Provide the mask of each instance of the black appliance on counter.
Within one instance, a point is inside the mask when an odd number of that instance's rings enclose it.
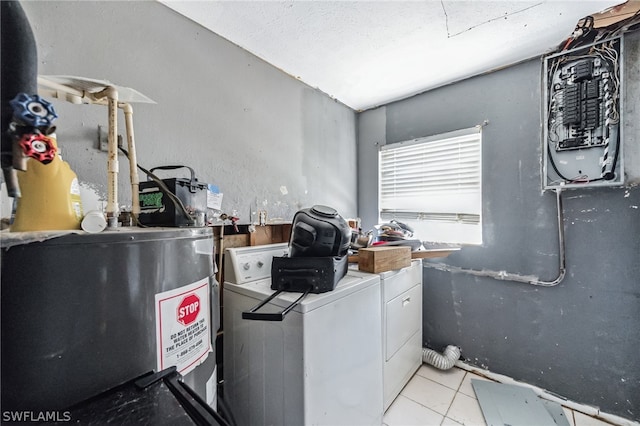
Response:
[[[348,251],[350,244],[351,230],[345,219],[341,217],[335,209],[321,205],[314,205],[313,207],[300,210],[294,216],[289,246],[289,256],[283,257],[274,257],[271,266],[271,289],[277,291],[250,310],[242,314],[242,319],[273,321],[282,321],[287,313],[291,310],[310,293],[322,293],[334,290],[339,281],[346,275],[348,264]],[[301,293],[303,294],[281,312],[273,313],[262,313],[256,312],[284,291]]]
[[[351,230],[347,222],[333,208],[321,205],[314,205],[313,207],[300,210],[294,216],[290,241],[290,257],[317,257],[336,256],[341,257],[347,255],[350,243]]]
[[[205,226],[206,222],[207,200],[208,185],[198,181],[192,168],[187,166],[179,165],[153,167],[148,173],[152,173],[156,170],[173,170],[183,168],[190,170],[190,178],[170,178],[157,181],[151,180],[139,183],[139,195],[140,213],[138,219],[140,223],[146,226],[164,226],[168,227]]]

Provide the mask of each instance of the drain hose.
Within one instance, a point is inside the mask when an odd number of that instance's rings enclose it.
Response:
[[[441,354],[434,350],[427,348],[423,348],[423,356],[422,358],[424,362],[442,370],[447,370],[453,367],[455,363],[455,361],[459,359],[460,355],[460,348],[452,345],[448,345],[445,349],[443,353]]]

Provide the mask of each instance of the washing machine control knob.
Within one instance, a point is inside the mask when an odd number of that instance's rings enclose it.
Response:
[[[250,269],[250,263],[247,262],[243,264],[243,268],[245,271]]]
[[[264,264],[262,261],[258,261],[257,263],[257,267],[260,268],[261,268],[265,265]]]

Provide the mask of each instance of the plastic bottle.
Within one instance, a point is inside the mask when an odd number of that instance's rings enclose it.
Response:
[[[14,221],[10,228],[12,232],[31,231],[80,229],[80,224],[83,216],[78,179],[76,175],[71,169],[68,163],[62,160],[58,153],[49,164],[44,164],[32,158],[28,159],[26,172],[18,171],[18,180],[22,196],[18,199]],[[54,135],[48,135],[52,139],[57,151],[57,143]]]

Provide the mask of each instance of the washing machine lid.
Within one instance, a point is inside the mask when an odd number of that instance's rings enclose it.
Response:
[[[371,286],[379,285],[380,281],[379,277],[374,274],[355,274],[348,270],[346,275],[340,280],[333,291],[318,294],[310,293],[292,310],[303,314],[312,311],[341,298],[362,290]],[[256,299],[256,303],[265,299],[276,291],[271,289],[271,279],[269,278],[240,285],[228,282],[224,282],[224,290],[233,292]],[[301,296],[301,293],[295,292],[283,292],[269,303],[275,305],[281,308],[285,308]]]

